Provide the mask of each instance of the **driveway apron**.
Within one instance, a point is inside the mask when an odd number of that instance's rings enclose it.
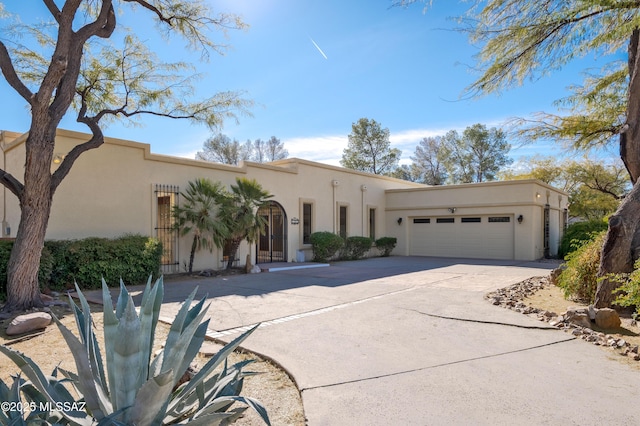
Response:
[[[536,424],[593,425],[600,424],[640,425],[639,394],[640,370],[610,359],[615,356],[524,315],[493,306],[483,298],[485,293],[536,276],[546,276],[556,264],[543,262],[491,261],[412,257],[390,257],[335,263],[328,267],[201,279],[167,280],[162,316],[169,318],[176,313],[180,303],[194,286],[199,286],[198,297],[207,296],[211,303],[209,336],[228,342],[253,323],[263,323],[242,346],[276,360],[292,375],[301,390],[308,425],[529,425]]]

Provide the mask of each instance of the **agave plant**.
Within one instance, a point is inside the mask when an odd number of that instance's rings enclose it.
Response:
[[[119,298],[114,309],[107,285],[103,280],[105,363],[94,332],[88,301],[76,285],[80,307],[71,299],[80,340],[55,317],[54,318],[76,362],[77,374],[61,369],[55,369],[51,376],[45,376],[37,365],[26,356],[0,344],[0,351],[12,359],[29,380],[15,377],[11,388],[0,381],[0,400],[5,401],[19,401],[21,394],[28,403],[35,402],[34,406],[52,408],[49,412],[33,411],[26,417],[14,411],[0,410],[0,424],[25,425],[29,424],[118,425],[164,425],[177,424],[208,425],[227,424],[236,419],[249,407],[255,410],[266,424],[270,424],[266,410],[258,401],[240,395],[244,377],[250,374],[241,370],[249,361],[244,361],[228,367],[227,356],[255,330],[256,326],[229,343],[214,356],[187,382],[179,384],[203,343],[209,320],[203,322],[208,306],[204,306],[205,298],[191,308],[196,290],[183,303],[171,326],[163,349],[154,357],[152,353],[155,333],[164,291],[161,277],[152,288],[149,277],[138,313],[131,297],[121,281]],[[70,383],[81,397],[75,399],[65,385]],[[65,376],[61,381],[57,379],[58,370]],[[236,401],[244,406],[232,407]]]

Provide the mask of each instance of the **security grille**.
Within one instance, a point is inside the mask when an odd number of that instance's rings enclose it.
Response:
[[[550,255],[550,234],[549,236],[550,230],[550,205],[546,204],[544,208],[544,257],[549,259]]]
[[[161,267],[162,273],[170,273],[179,271],[179,253],[178,234],[175,228],[175,220],[172,213],[174,206],[178,205],[179,193],[179,186],[156,184],[154,193],[157,201],[156,234],[156,238],[162,243],[163,251],[161,262]]]
[[[257,215],[262,216],[266,224],[264,233],[260,236],[257,246],[257,263],[287,262],[287,255],[286,250],[287,238],[286,215],[282,207],[277,202],[270,202],[269,204],[260,208]]]

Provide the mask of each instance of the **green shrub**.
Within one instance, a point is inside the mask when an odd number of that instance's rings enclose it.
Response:
[[[361,258],[371,249],[373,242],[372,238],[357,236],[353,236],[351,237],[347,237],[342,248],[340,252],[340,258],[347,260],[356,260]]]
[[[72,259],[68,248],[76,241],[70,240],[49,240],[45,242],[45,247],[51,254],[53,262],[50,278],[48,285],[49,289],[60,290],[73,289],[74,275],[75,266],[72,266]]]
[[[606,221],[600,220],[591,220],[593,221],[580,222],[574,223],[568,226],[562,238],[558,252],[558,257],[563,259],[582,245],[582,242],[591,240],[594,233],[598,233],[607,229],[608,226]]]
[[[139,284],[144,283],[149,275],[157,276],[159,272],[162,253],[162,246],[158,240],[140,235],[126,235],[117,239],[95,238],[89,238],[72,242],[68,247],[69,273],[62,273],[61,276],[68,280],[70,278],[79,284],[81,288],[96,288],[95,285],[103,278],[111,285],[117,285],[121,279],[132,284]],[[68,281],[62,284],[69,286]]]
[[[634,264],[634,271],[628,274],[614,274],[611,278],[623,284],[615,290],[617,297],[614,303],[621,306],[632,307],[635,309],[634,318],[637,320],[640,315],[640,258]]]
[[[566,269],[562,271],[558,280],[558,284],[563,290],[566,297],[571,299],[589,304],[593,303],[597,286],[597,274],[600,262],[600,255],[606,233],[607,232],[603,231],[594,235],[592,241],[583,241],[579,247],[567,256]]]
[[[338,235],[328,232],[315,232],[310,235],[310,241],[312,245],[313,255],[313,261],[318,262],[326,262],[333,257],[344,244],[344,240]]]
[[[259,326],[255,326],[226,345],[214,356],[188,381],[181,380],[204,342],[209,320],[203,320],[208,310],[204,305],[205,299],[191,307],[196,290],[186,299],[172,323],[170,331],[160,352],[154,356],[153,349],[154,339],[164,292],[162,278],[152,287],[150,278],[145,289],[138,314],[131,297],[123,284],[114,310],[106,283],[102,282],[104,304],[103,309],[104,359],[95,334],[89,304],[78,287],[79,307],[70,298],[80,339],[54,317],[56,323],[75,361],[77,374],[57,367],[50,376],[46,376],[35,362],[23,354],[1,344],[0,351],[18,366],[29,381],[25,381],[19,375],[13,376],[13,386],[8,386],[0,379],[0,401],[36,401],[52,407],[70,407],[62,411],[12,410],[4,404],[0,408],[0,424],[15,424],[138,425],[142,426],[191,423],[206,425],[233,422],[249,407],[253,408],[266,424],[270,424],[266,410],[258,401],[240,395],[244,378],[251,374],[241,370],[252,361],[243,361],[231,366],[227,366],[227,357]],[[56,379],[59,372],[64,376],[62,380]],[[66,387],[72,384],[74,393]],[[236,408],[235,402],[245,405]]]
[[[382,257],[388,257],[397,244],[397,238],[393,237],[382,237],[375,241],[376,247],[380,252]]]
[[[97,238],[89,238],[81,240],[59,240],[46,241],[42,253],[38,278],[42,289],[47,288],[57,290],[73,289],[76,280],[81,288],[95,288],[103,277],[110,285],[118,285],[120,279],[133,284],[144,284],[150,274],[157,278],[159,272],[162,253],[161,243],[156,239],[139,235],[126,235],[115,239]],[[13,244],[12,240],[0,240],[0,301],[6,296],[7,266]]]

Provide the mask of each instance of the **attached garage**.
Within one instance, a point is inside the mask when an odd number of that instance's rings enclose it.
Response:
[[[514,259],[514,215],[476,215],[474,216],[451,216],[417,217],[409,218],[409,255],[472,258],[497,259]]]

